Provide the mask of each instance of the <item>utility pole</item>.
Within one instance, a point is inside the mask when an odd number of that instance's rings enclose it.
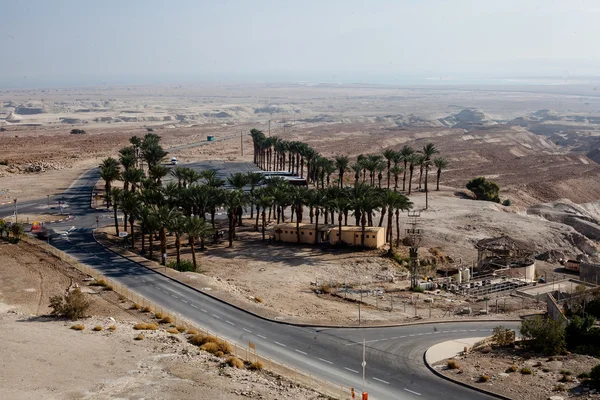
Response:
[[[241,153],[242,157],[244,155],[243,150],[243,131],[240,132],[241,149]]]
[[[268,135],[270,138],[271,134],[271,120],[268,120]]]
[[[13,203],[14,201],[14,206],[15,224],[19,223],[18,222],[18,213],[17,198],[14,198]]]
[[[365,358],[366,352],[366,343],[364,337],[363,340],[363,356],[362,367],[363,371],[362,378],[362,389],[363,397],[364,399],[365,387],[365,376],[366,362]]]
[[[419,225],[420,212],[416,211],[410,212],[409,210],[408,215],[409,220],[408,223],[412,228],[406,229],[406,233],[410,240],[410,247],[409,252],[410,260],[411,284],[411,288],[415,288],[418,284],[418,266],[419,262],[418,257],[418,248],[422,237],[422,233],[421,229],[417,229],[418,223]]]

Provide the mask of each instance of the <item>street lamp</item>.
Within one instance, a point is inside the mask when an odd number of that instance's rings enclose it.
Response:
[[[13,200],[14,204],[15,212],[14,210],[15,220],[15,225],[18,221],[18,213],[17,198],[14,198]]]

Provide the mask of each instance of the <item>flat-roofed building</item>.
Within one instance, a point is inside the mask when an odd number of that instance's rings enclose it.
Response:
[[[318,233],[315,232],[315,224],[309,224],[303,223],[299,224],[298,229],[296,223],[283,223],[275,226],[273,232],[274,232],[275,240],[290,243],[300,243],[315,244],[315,234],[317,235],[317,243],[324,243],[337,244],[339,236],[338,234],[339,228],[337,225],[333,225],[319,224]],[[382,246],[386,243],[385,236],[385,228],[381,227],[365,227],[365,236],[364,245],[368,248],[378,248]],[[362,230],[360,226],[342,226],[342,242],[351,246],[360,246],[361,242]]]

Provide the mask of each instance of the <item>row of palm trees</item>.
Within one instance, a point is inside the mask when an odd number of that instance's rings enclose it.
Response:
[[[307,144],[297,141],[285,141],[276,136],[267,137],[260,130],[252,129],[250,133],[253,140],[254,150],[254,164],[265,170],[286,170],[304,178],[306,164],[306,178],[308,183],[314,183],[316,187],[323,188],[332,184],[332,176],[337,175],[337,184],[340,188],[344,187],[345,181],[344,177],[350,172],[354,172],[354,185],[361,181],[382,188],[384,177],[387,177],[385,187],[389,190],[393,182],[394,191],[399,190],[399,180],[402,175],[402,191],[410,195],[413,190],[412,186],[415,169],[419,170],[418,190],[421,190],[424,175],[424,191],[428,194],[428,174],[431,168],[436,167],[436,190],[438,190],[442,172],[448,165],[448,160],[442,157],[433,157],[440,152],[432,143],[425,144],[422,149],[418,151],[407,145],[398,150],[387,149],[380,154],[358,155],[355,162],[351,164],[351,159],[346,155],[337,155],[332,160],[322,156]],[[428,198],[426,194],[426,209],[428,206]],[[408,175],[408,191],[407,188],[407,173]]]

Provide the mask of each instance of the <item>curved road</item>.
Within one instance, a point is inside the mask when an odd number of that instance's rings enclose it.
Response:
[[[359,393],[362,386],[362,341],[366,340],[366,387],[371,399],[479,399],[490,399],[491,397],[449,382],[433,375],[423,364],[423,354],[428,347],[441,341],[476,336],[487,336],[498,323],[488,322],[466,323],[440,323],[384,328],[337,328],[301,327],[265,320],[226,304],[180,284],[111,252],[95,242],[93,236],[97,215],[104,225],[109,222],[112,213],[94,210],[90,206],[90,195],[99,176],[96,169],[86,172],[71,185],[64,195],[69,206],[68,213],[77,216],[75,220],[53,225],[54,229],[70,232],[53,240],[51,244],[166,309],[170,310],[203,327],[245,347],[249,341],[254,342],[260,354],[345,387],[355,387]],[[21,203],[18,208],[25,212],[33,212],[47,201],[43,200]],[[12,206],[0,206],[0,212],[11,212]],[[506,323],[509,328],[517,328],[517,323]]]

